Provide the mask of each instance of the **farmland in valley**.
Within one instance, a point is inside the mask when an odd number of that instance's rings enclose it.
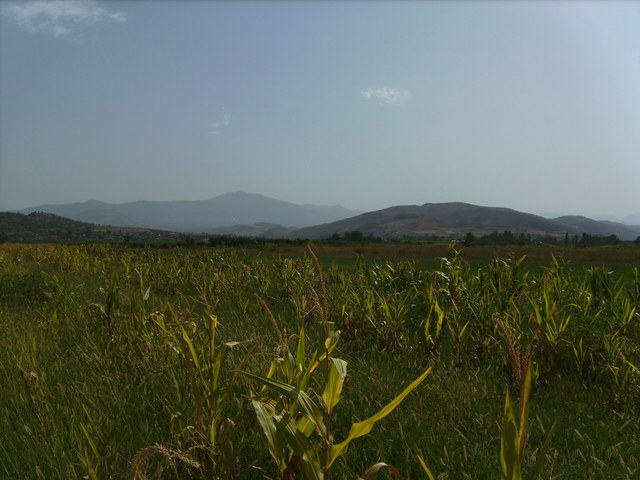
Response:
[[[540,470],[543,479],[638,478],[640,468],[640,249],[633,246],[579,248],[523,247],[474,247],[462,250],[453,245],[411,245],[319,246],[313,250],[292,246],[246,251],[205,247],[161,249],[96,244],[67,246],[2,244],[0,254],[0,477],[50,479],[355,478],[380,461],[394,467],[380,470],[379,479],[398,472],[401,478],[430,478],[459,479],[517,478],[520,467],[528,479]],[[528,410],[510,417],[510,401],[515,411],[528,400]]]

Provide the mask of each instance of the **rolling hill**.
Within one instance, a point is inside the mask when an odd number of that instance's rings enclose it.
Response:
[[[583,216],[563,216],[552,220],[567,226],[571,231],[579,234],[583,232],[593,235],[615,235],[624,240],[631,240],[640,235],[640,227],[627,225],[621,223],[608,221],[599,221]]]
[[[0,212],[0,236],[3,241],[20,243],[39,242],[71,242],[122,241],[126,239],[139,241],[156,240],[175,240],[185,236],[174,232],[131,227],[109,227],[76,221],[45,212],[33,212],[29,214],[25,214],[10,212]]]
[[[360,215],[328,224],[299,229],[291,235],[297,238],[305,238],[316,239],[329,237],[333,234],[357,230],[369,235],[385,238],[426,238],[432,236],[459,236],[471,231],[478,236],[508,230],[518,234],[523,233],[535,236],[548,235],[580,234],[584,232],[594,235],[606,235],[615,234],[625,240],[632,240],[640,235],[640,231],[624,225],[607,222],[600,222],[583,217],[563,217],[551,219],[506,208],[487,207],[461,203],[427,203],[420,206],[397,206]]]

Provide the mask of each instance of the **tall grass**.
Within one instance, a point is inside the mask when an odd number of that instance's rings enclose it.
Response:
[[[472,263],[453,244],[428,264],[409,260],[361,259],[346,267],[309,254],[289,257],[204,249],[164,251],[101,246],[0,246],[0,478],[329,478],[371,478],[388,474],[411,478],[425,477],[419,456],[435,478],[494,478],[500,475],[504,414],[520,442],[517,447],[524,477],[530,475],[556,417],[559,421],[542,471],[558,478],[636,478],[640,471],[640,313],[640,285],[637,268],[622,276],[601,265],[583,267],[549,256],[547,264],[532,263],[537,252]],[[530,381],[529,419],[525,429],[514,402],[524,378]],[[505,407],[505,387],[513,393]]]

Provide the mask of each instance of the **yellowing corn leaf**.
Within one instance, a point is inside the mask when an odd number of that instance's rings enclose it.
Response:
[[[335,358],[330,358],[329,377],[324,391],[322,397],[327,413],[330,414],[337,403],[339,402],[345,377],[347,373],[347,362],[341,359]]]
[[[330,460],[326,468],[331,467],[335,460],[346,452],[351,441],[357,438],[367,434],[371,431],[376,422],[387,416],[390,413],[403,401],[405,397],[419,385],[429,374],[433,367],[430,367],[415,380],[393,400],[385,406],[377,413],[371,417],[363,421],[355,423],[352,425],[347,438],[339,444],[332,446],[330,454]]]

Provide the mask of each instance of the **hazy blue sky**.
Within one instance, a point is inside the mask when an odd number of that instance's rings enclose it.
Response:
[[[401,204],[454,201],[508,207],[530,212],[627,215],[640,210],[640,1],[487,2],[318,2],[84,1],[2,1],[0,40],[0,210],[95,199],[116,203],[136,200],[205,199],[239,189],[297,203],[337,204],[366,211]]]

